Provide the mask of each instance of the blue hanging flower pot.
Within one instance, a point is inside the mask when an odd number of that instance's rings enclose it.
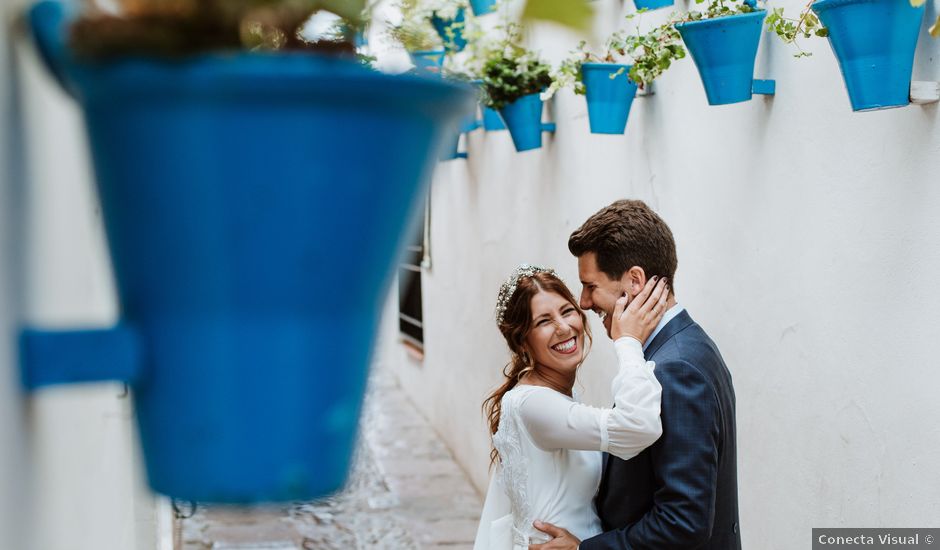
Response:
[[[731,104],[750,100],[752,96],[754,66],[761,35],[762,24],[766,14],[763,9],[754,12],[676,24],[676,28],[680,33],[698,69],[710,105],[720,105]]]
[[[461,135],[466,134],[475,130],[481,126],[481,121],[476,118],[476,114],[472,113],[463,119],[460,124],[457,132],[448,140],[440,160],[452,160],[460,158],[466,159],[469,155],[465,152],[459,152],[459,140]]]
[[[470,0],[471,9],[476,16],[481,16],[495,11],[496,9],[497,0]]]
[[[582,80],[584,85],[591,132],[599,134],[623,134],[628,120],[629,112],[638,87],[627,76],[631,66],[611,63],[583,63],[581,67]]]
[[[441,76],[446,53],[442,48],[441,50],[427,50],[408,52],[417,73],[434,76]]]
[[[520,152],[541,148],[542,144],[542,132],[554,130],[554,124],[545,124],[541,122],[543,106],[543,102],[540,97],[540,92],[521,97],[514,102],[506,105],[499,111],[500,115],[509,131],[516,150]]]
[[[506,127],[498,111],[487,106],[485,104],[481,98],[480,107],[482,114],[482,126],[486,132],[506,130]],[[482,89],[484,81],[478,79],[473,81],[475,85]],[[481,89],[481,95],[483,93]]]
[[[488,132],[491,131],[499,131],[507,129],[505,124],[498,111],[489,107],[483,106],[482,109],[483,114],[482,117],[484,130]]]
[[[465,13],[464,8],[459,8],[454,18],[449,19],[438,17],[436,13],[431,17],[432,25],[440,36],[447,50],[451,51],[460,52],[466,47],[467,43],[464,35]]]
[[[874,110],[908,105],[912,70],[918,36],[925,11],[925,4],[914,8],[908,0],[819,0],[811,6],[829,32],[829,41],[839,63],[853,111]]]
[[[473,89],[442,80],[371,72],[357,63],[303,54],[210,54],[174,61],[139,58],[87,64],[75,60],[64,44],[65,19],[62,4],[46,2],[32,8],[30,21],[45,61],[83,109],[120,305],[120,324],[110,329],[74,331],[23,330],[19,349],[24,385],[30,389],[66,382],[118,379],[131,384],[149,484],[158,492],[181,499],[229,503],[306,500],[330,494],[344,485],[354,445],[375,332],[403,236],[427,183],[446,132],[476,103]]]
[[[674,0],[634,0],[634,3],[637,10],[644,9],[650,10],[654,10],[674,5]]]

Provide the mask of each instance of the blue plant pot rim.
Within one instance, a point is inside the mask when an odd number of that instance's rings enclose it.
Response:
[[[430,50],[420,50],[408,52],[412,55],[417,56],[445,55],[447,51],[443,48],[440,49]]]
[[[680,23],[675,24],[676,29],[680,30],[684,28],[721,27],[731,25],[743,24],[756,17],[764,17],[767,11],[763,9],[757,9],[752,12],[695,21]]]
[[[615,72],[623,69],[629,71],[632,67],[632,65],[614,63],[594,62],[586,62],[581,65],[582,70],[611,72]]]
[[[886,0],[817,0],[811,6],[813,10],[818,13],[821,10],[826,10],[843,6],[848,5],[868,3],[882,3]],[[910,6],[909,1],[905,4],[912,9],[925,9],[926,3],[917,7]]]
[[[254,98],[260,101],[269,101],[272,96],[287,98],[307,98],[316,102],[325,97],[342,97],[349,101],[375,100],[378,95],[391,101],[414,102],[414,93],[431,104],[439,100],[446,102],[453,101],[453,91],[463,89],[470,99],[474,90],[468,85],[410,74],[390,75],[371,70],[350,59],[302,53],[256,53],[236,52],[207,54],[179,60],[144,58],[127,58],[109,62],[75,63],[70,71],[82,84],[76,87],[80,95],[104,93],[128,100],[144,97],[166,98],[168,94],[177,94]]]

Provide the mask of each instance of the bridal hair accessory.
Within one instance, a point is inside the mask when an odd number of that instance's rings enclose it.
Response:
[[[556,277],[557,275],[553,269],[545,268],[522,263],[505,282],[501,285],[498,298],[496,310],[496,319],[499,326],[503,324],[505,312],[509,302],[516,290],[520,279],[531,277],[539,273],[546,273]]]

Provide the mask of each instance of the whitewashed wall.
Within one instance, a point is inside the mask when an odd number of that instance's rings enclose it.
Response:
[[[116,317],[116,307],[96,198],[93,191],[80,114],[41,68],[27,40],[8,25],[16,17],[19,1],[2,6],[4,26],[0,27],[0,129],[0,148],[3,170],[0,183],[0,449],[0,548],[22,550],[152,550],[169,541],[166,521],[158,528],[158,515],[166,516],[166,506],[145,489],[129,399],[118,397],[123,388],[117,384],[45,389],[28,396],[21,392],[15,350],[15,333],[23,323],[49,327],[105,326]]]
[[[793,50],[764,34],[756,76],[777,79],[777,96],[729,106],[709,107],[692,59],[682,60],[657,83],[655,96],[635,100],[625,137],[589,134],[584,99],[565,91],[553,103],[558,130],[542,150],[516,154],[506,133],[473,133],[469,139],[470,159],[439,164],[433,185],[432,268],[424,274],[425,361],[406,360],[397,345],[379,351],[396,362],[405,387],[442,434],[481,491],[485,487],[489,441],[479,408],[484,397],[500,380],[507,353],[491,315],[499,284],[519,262],[555,265],[575,292],[579,291],[575,259],[566,251],[567,236],[595,211],[620,197],[644,199],[668,221],[677,239],[680,266],[676,278],[677,298],[717,342],[734,376],[737,399],[740,499],[745,548],[786,550],[806,546],[812,526],[939,526],[940,510],[940,368],[940,301],[936,281],[940,266],[940,187],[935,179],[940,162],[940,114],[936,105],[852,114],[835,58],[826,40],[807,41],[808,59],[792,59]],[[581,377],[589,401],[605,405],[615,356],[595,317],[595,347]],[[922,31],[913,79],[940,80],[940,44]],[[538,28],[532,42],[556,62],[578,39],[558,28]],[[607,32],[632,5],[600,0],[597,28]],[[797,14],[804,2],[787,0],[774,3]],[[666,12],[645,15],[645,26],[666,16]],[[394,334],[394,303],[384,330]],[[926,19],[932,21],[938,12],[930,1]]]

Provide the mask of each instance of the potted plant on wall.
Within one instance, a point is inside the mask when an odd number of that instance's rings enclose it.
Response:
[[[421,7],[417,0],[401,0],[398,5],[402,16],[401,22],[389,28],[389,36],[407,51],[416,69],[420,73],[440,75],[447,52],[444,43],[433,27],[430,20],[430,13]]]
[[[752,96],[755,59],[760,40],[762,24],[767,14],[766,10],[759,7],[756,0],[708,0],[704,10],[685,13],[672,20],[680,33],[698,69],[710,105],[724,105],[750,100]],[[782,11],[775,9],[769,22],[769,28],[790,43],[798,36],[826,35],[815,16],[802,18],[798,32],[793,30],[793,21],[783,17]],[[695,0],[698,5],[707,0]]]
[[[88,13],[71,22],[62,3],[44,2],[30,10],[30,23],[44,60],[84,111],[122,317],[117,326],[93,331],[23,331],[20,358],[26,387],[115,377],[131,383],[149,483],[157,491],[180,499],[233,503],[310,499],[336,491],[344,482],[353,448],[374,333],[405,228],[429,178],[444,135],[474,104],[473,90],[445,80],[375,73],[355,61],[350,43],[309,43],[298,39],[296,30],[315,10],[328,8],[348,18],[359,17],[353,2],[218,0],[134,1],[119,15]]]
[[[918,36],[925,12],[924,1],[884,0],[818,0],[810,6],[829,31],[829,42],[840,66],[853,111],[874,110],[908,105],[912,70]]]
[[[489,51],[482,69],[483,88],[487,106],[498,111],[512,138],[516,150],[520,152],[540,148],[542,144],[542,131],[553,131],[555,125],[542,123],[543,100],[540,95],[552,85],[551,67],[540,59],[537,54],[521,46],[521,29],[516,23],[509,23],[501,28],[505,33],[503,40],[496,47]]]
[[[466,114],[460,121],[455,131],[451,132],[445,142],[445,146],[441,153],[440,160],[444,161],[469,158],[469,153],[459,151],[460,137],[482,127],[482,120],[478,119],[476,109]],[[461,67],[453,57],[449,57],[445,65],[443,75],[445,79],[460,82],[473,87],[479,92],[479,88],[471,74]]]
[[[455,56],[452,60],[460,65],[462,72],[469,76],[470,80],[479,90],[481,118],[481,125],[486,132],[506,130],[506,127],[499,114],[496,110],[488,106],[486,98],[485,88],[482,78],[483,68],[491,52],[501,46],[500,39],[494,39],[493,33],[487,33],[482,26],[478,24],[478,19],[473,19],[465,26],[465,34],[467,41],[467,47],[461,56]]]
[[[466,0],[426,0],[425,8],[428,12],[431,23],[443,42],[446,50],[453,52],[461,52],[466,46],[465,29],[467,21],[466,12],[467,5]]]
[[[572,57],[562,62],[554,78],[550,93],[563,87],[571,86],[575,93],[586,96],[591,133],[608,134],[624,134],[630,109],[638,87],[643,88],[648,86],[677,60],[686,56],[677,30],[668,23],[656,27],[644,34],[622,30],[616,31],[609,37],[600,53],[595,53],[588,48],[586,42],[582,41]],[[629,14],[626,19],[631,20],[636,14]]]

